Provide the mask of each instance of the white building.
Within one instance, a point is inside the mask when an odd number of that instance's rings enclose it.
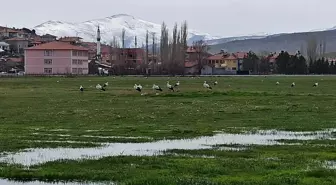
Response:
[[[0,52],[7,51],[9,50],[9,44],[5,42],[0,42]]]

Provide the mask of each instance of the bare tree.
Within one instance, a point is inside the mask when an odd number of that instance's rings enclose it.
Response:
[[[122,40],[122,48],[125,48],[125,41],[126,31],[123,27],[122,32],[122,36],[121,34]]]
[[[318,45],[316,37],[312,36],[314,37],[311,37],[311,38],[307,40],[307,55],[308,59],[311,63],[315,62],[315,61],[317,57],[317,51]]]
[[[187,43],[188,31],[187,32],[188,28],[187,21],[184,21],[184,22],[181,27],[181,57],[182,67],[184,71],[184,65],[186,58],[186,51],[188,47]]]
[[[137,36],[135,36],[135,48],[137,48]]]
[[[167,71],[171,74],[172,73],[172,69],[175,65],[176,61],[177,49],[177,33],[178,35],[177,23],[175,23],[173,30],[172,44],[171,47],[171,56],[168,70],[170,71]]]
[[[169,35],[167,27],[165,23],[163,22],[161,27],[161,31],[160,48],[160,60],[161,62],[164,66],[166,68],[168,67],[169,59],[169,41],[168,39]]]
[[[325,55],[326,51],[327,47],[326,49],[327,45],[327,43],[325,39],[324,38],[322,45],[323,49],[322,50],[323,57]]]
[[[155,50],[156,50],[155,39],[155,32],[152,32],[152,60],[154,63],[156,53]]]
[[[145,43],[146,41],[145,45],[146,51],[145,62],[147,66],[149,61],[148,62],[149,59],[148,54],[149,56],[149,33],[147,29],[146,35],[146,39]]]
[[[196,54],[197,52],[197,59],[199,72],[201,72],[201,70],[203,66],[205,63],[206,59],[208,55],[209,46],[202,40],[200,40],[193,43],[193,49],[194,47]]]

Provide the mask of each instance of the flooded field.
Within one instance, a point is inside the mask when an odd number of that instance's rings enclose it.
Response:
[[[336,97],[336,76],[314,77],[271,76],[263,77],[202,77],[198,78],[168,77],[72,77],[11,78],[0,79],[0,164],[0,185],[85,185],[103,185],[113,182],[125,185],[155,185],[159,184],[180,185],[319,185],[336,185],[336,129],[327,129],[336,127]],[[170,92],[166,87],[167,80],[173,84],[180,80],[179,92]],[[103,93],[94,88],[96,84],[106,83],[110,84]],[[164,90],[157,96],[151,88],[154,83],[160,85]],[[211,91],[203,87],[204,80],[210,83],[219,82]],[[145,97],[133,89],[134,84],[142,84]],[[23,180],[32,182],[15,182],[4,179]],[[86,89],[83,93],[77,89],[81,85]],[[295,81],[296,87],[290,87]],[[313,87],[318,81],[319,87]]]
[[[184,150],[188,150],[211,149],[217,146],[224,145],[237,145],[241,146],[237,148],[229,147],[219,147],[218,150],[246,150],[245,146],[256,145],[286,145],[278,140],[334,140],[333,133],[336,129],[329,129],[327,130],[312,132],[293,132],[272,130],[256,131],[250,131],[240,134],[218,133],[213,136],[205,137],[200,137],[192,139],[162,140],[154,142],[138,143],[104,143],[101,147],[87,148],[37,148],[27,149],[21,152],[9,154],[0,157],[0,162],[14,164],[19,164],[27,166],[30,166],[47,162],[61,160],[97,159],[110,156],[144,156],[163,155],[163,152],[167,150],[179,149]],[[114,136],[105,136],[108,137],[116,137]]]

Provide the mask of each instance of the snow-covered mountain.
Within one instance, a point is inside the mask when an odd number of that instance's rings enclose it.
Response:
[[[59,37],[68,36],[77,36],[82,37],[84,41],[92,42],[96,42],[96,38],[97,26],[99,25],[101,32],[102,42],[107,44],[111,42],[114,35],[121,43],[121,34],[123,27],[126,31],[125,43],[127,47],[134,47],[134,37],[137,36],[138,46],[145,44],[146,34],[147,30],[151,33],[155,33],[158,42],[161,31],[161,25],[138,19],[130,15],[122,14],[112,16],[101,19],[97,19],[84,22],[77,23],[73,23],[57,21],[49,21],[35,27],[37,34],[51,34]],[[190,44],[193,42],[201,39],[206,40],[214,40],[222,38],[220,37],[212,36],[209,34],[190,29],[188,35],[188,43]],[[151,38],[150,41],[151,44]]]

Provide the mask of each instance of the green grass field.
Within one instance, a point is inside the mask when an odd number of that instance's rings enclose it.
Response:
[[[330,76],[300,77],[270,76],[266,77],[218,77],[184,78],[153,77],[148,79],[141,77],[84,77],[72,78],[54,77],[0,78],[0,157],[29,148],[84,148],[101,146],[101,143],[135,143],[150,142],[166,139],[180,139],[214,135],[214,131],[223,131],[229,133],[240,133],[246,130],[265,130],[274,129],[288,131],[316,131],[336,127],[336,77]],[[325,161],[336,162],[336,135],[334,131],[332,139],[317,139],[305,141],[281,140],[284,145],[251,145],[246,150],[234,151],[211,149],[187,150],[180,149],[164,151],[166,155],[154,156],[119,156],[96,159],[53,161],[28,167],[16,164],[0,163],[0,178],[11,178],[21,180],[35,180],[52,181],[56,180],[85,181],[113,181],[121,184],[140,185],[168,184],[173,185],[201,185],[205,184],[244,185],[336,185],[336,165],[327,168],[322,165]],[[165,84],[168,79],[173,84],[179,80],[181,85],[177,93],[168,92]],[[204,89],[202,85],[205,79],[210,84],[216,80],[219,84],[211,91]],[[153,83],[160,85],[165,91],[156,96],[151,89]],[[97,83],[103,84],[109,82],[106,92],[100,92],[94,88]],[[132,88],[140,82],[146,95],[142,96]],[[81,84],[86,90],[82,93],[78,92]],[[297,84],[295,88],[289,87],[293,81]],[[315,82],[319,82],[319,87],[313,88]],[[227,145],[231,147],[242,147],[233,145]],[[277,80],[281,85],[276,85]]]

